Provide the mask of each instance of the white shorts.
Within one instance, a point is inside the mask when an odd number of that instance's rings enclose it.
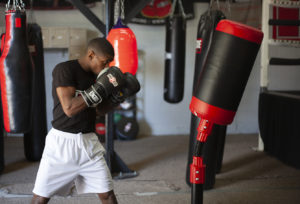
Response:
[[[83,133],[74,134],[63,132],[52,128],[46,138],[46,142],[44,150],[37,175],[33,193],[40,196],[48,198],[56,194],[59,195],[65,195],[69,192],[75,180],[75,183],[78,194],[87,193],[102,193],[107,192],[113,189],[112,178],[104,157],[105,150],[99,141],[97,136],[93,133],[81,134]]]

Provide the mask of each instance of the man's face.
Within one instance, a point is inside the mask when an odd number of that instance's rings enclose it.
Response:
[[[110,65],[108,64],[112,61],[111,58],[100,55],[97,55],[97,54],[93,52],[94,53],[90,55],[90,67],[92,72],[97,75],[106,67]]]

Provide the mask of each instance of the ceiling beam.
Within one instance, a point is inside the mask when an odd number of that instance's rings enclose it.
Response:
[[[136,1],[134,6],[127,12],[124,13],[126,13],[125,16],[124,23],[126,24],[130,22],[130,20],[138,14],[151,0],[138,0],[140,1]]]
[[[68,0],[88,19],[104,36],[106,33],[106,27],[104,23],[86,6],[81,0]]]

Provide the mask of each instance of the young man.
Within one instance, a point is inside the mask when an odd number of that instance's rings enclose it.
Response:
[[[64,194],[68,192],[74,181],[79,194],[84,193],[97,193],[103,204],[110,203],[117,203],[113,188],[111,175],[104,158],[105,151],[94,132],[96,113],[95,106],[102,112],[107,112],[105,103],[118,103],[122,101],[120,94],[120,90],[124,85],[126,76],[118,68],[114,67],[108,69],[104,69],[114,59],[114,50],[110,43],[104,38],[97,38],[92,40],[88,43],[87,50],[84,56],[77,60],[72,60],[58,64],[53,71],[52,94],[54,102],[52,128],[49,132],[46,138],[46,143],[37,176],[33,191],[34,195],[32,200],[32,204],[39,203],[47,203],[52,195],[59,194]]]

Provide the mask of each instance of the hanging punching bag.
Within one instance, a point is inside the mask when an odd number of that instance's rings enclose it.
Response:
[[[4,134],[3,127],[3,122],[2,113],[2,109],[1,100],[0,103],[0,175],[3,171],[5,166],[4,153],[4,137],[3,132]],[[1,95],[1,90],[0,93]]]
[[[119,18],[116,25],[112,28],[108,34],[107,39],[110,42],[114,48],[115,55],[114,60],[108,65],[111,66],[116,66],[120,68],[123,73],[129,72],[130,73],[134,75],[136,74],[138,67],[138,60],[137,45],[136,38],[134,34],[130,28],[123,24],[120,18]]]
[[[11,10],[7,10],[5,15],[6,23],[6,32],[2,39],[2,51],[0,61],[0,72],[1,94],[3,113],[4,127],[7,132],[18,133],[23,133],[28,131],[30,127],[31,109],[31,92],[32,86],[31,81],[31,77],[33,66],[30,54],[28,49],[26,27],[26,15],[24,10]]]
[[[25,155],[28,161],[37,161],[41,158],[43,151],[45,143],[45,138],[47,134],[46,104],[45,87],[44,64],[44,55],[42,35],[41,28],[38,24],[32,23],[28,25],[28,42],[35,69],[33,71],[33,82],[32,105],[33,106],[32,113],[32,124],[29,132],[24,134],[24,145]]]
[[[4,155],[4,141],[3,132],[4,134],[3,127],[4,129],[3,122],[3,117],[2,106],[2,102],[0,99],[0,175],[3,172],[5,164]],[[0,51],[0,55],[2,54],[4,38],[4,34],[1,34],[1,40]],[[0,97],[1,95],[1,88],[0,90]]]
[[[1,50],[0,54],[2,55],[3,50],[4,46],[5,34],[6,33],[2,33],[1,36],[1,48],[0,46]]]
[[[184,89],[185,62],[185,50],[186,28],[186,24],[185,20],[182,15],[177,14],[167,18],[166,23],[166,31],[165,64],[164,87],[164,100],[170,103],[177,103],[183,99]]]
[[[198,80],[208,53],[212,40],[213,35],[215,28],[220,20],[225,19],[225,15],[221,11],[217,10],[210,10],[210,9],[202,15],[198,24],[197,40],[196,47],[195,64],[194,75],[193,90],[195,89],[197,80]],[[222,142],[222,138],[225,138],[226,126],[220,126],[216,125],[210,137],[206,143],[204,147],[204,159],[206,166],[207,171],[205,176],[206,180],[204,185],[204,189],[209,189],[213,187],[215,179],[214,168],[214,162],[217,156],[217,151],[215,151],[216,146],[220,146],[224,145]],[[201,119],[192,114],[191,116],[190,135],[189,146],[187,167],[186,176],[186,181],[189,186],[190,184],[190,164],[192,161],[192,153],[197,134],[197,127]],[[210,152],[206,154],[206,152]],[[222,157],[222,153],[220,156]]]

